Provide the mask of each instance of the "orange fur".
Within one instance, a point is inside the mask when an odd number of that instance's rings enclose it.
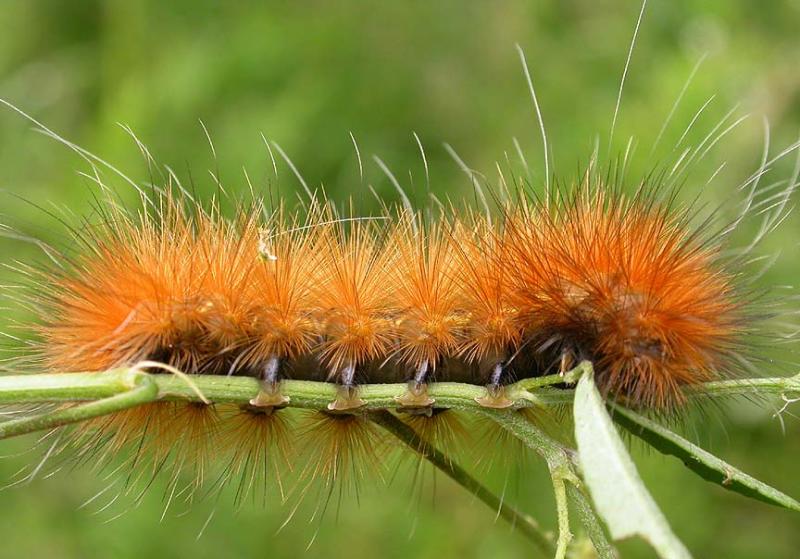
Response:
[[[325,490],[331,490],[337,483],[357,490],[359,482],[369,474],[380,476],[391,448],[386,437],[372,421],[363,415],[339,414],[319,411],[307,414],[304,420],[298,428],[299,438],[305,442],[300,454],[309,457],[300,475],[300,480],[307,484],[320,479]]]
[[[323,324],[319,312],[315,289],[319,283],[322,260],[321,242],[325,226],[318,226],[314,217],[308,219],[304,225],[300,225],[296,219],[287,220],[282,210],[268,221],[267,225],[256,231],[254,223],[248,223],[247,237],[251,240],[249,252],[261,255],[247,287],[250,295],[250,313],[248,325],[248,345],[242,356],[241,366],[255,368],[272,358],[292,359],[308,353],[312,350],[323,332]]]
[[[458,224],[454,239],[455,254],[459,261],[459,283],[463,284],[464,306],[468,316],[467,332],[458,352],[469,361],[477,361],[491,366],[507,358],[522,341],[523,333],[522,327],[517,318],[518,310],[509,300],[508,275],[512,270],[509,265],[506,246],[506,234],[504,230],[495,230],[483,216],[472,215]]]
[[[462,303],[462,286],[458,280],[457,260],[454,255],[452,236],[443,230],[447,225],[431,224],[424,233],[416,225],[416,216],[403,216],[388,242],[399,252],[396,285],[392,289],[399,316],[397,327],[397,350],[400,360],[424,377],[428,370],[434,372],[443,358],[453,356],[463,343],[466,318]]]
[[[76,256],[70,274],[57,272],[50,278],[44,306],[45,324],[39,328],[44,338],[43,348],[48,366],[58,371],[100,371],[149,358],[161,347],[174,346],[172,365],[191,371],[197,369],[202,358],[200,328],[204,306],[200,300],[202,272],[197,267],[197,254],[190,222],[182,209],[170,200],[165,200],[160,224],[143,213],[136,219],[117,211],[84,239],[83,251]]]
[[[633,404],[651,408],[673,408],[683,401],[682,387],[712,380],[734,357],[740,326],[741,303],[735,296],[734,278],[719,268],[717,246],[686,229],[686,211],[667,208],[650,200],[646,192],[632,198],[597,187],[580,189],[573,200],[560,200],[550,207],[540,204],[533,209],[533,223],[520,222],[519,214],[510,217],[509,230],[510,300],[518,309],[534,349],[559,348],[559,357],[570,363],[578,358],[594,361],[599,384],[607,392],[624,398]]]
[[[219,485],[224,485],[229,481],[238,479],[235,500],[239,505],[249,498],[255,500],[260,490],[263,505],[267,502],[267,481],[273,476],[283,498],[285,494],[282,481],[284,473],[292,471],[291,437],[294,427],[286,413],[278,413],[273,410],[250,407],[238,408],[225,411],[219,433],[216,450],[226,458],[228,462]]]
[[[324,233],[318,249],[323,252],[322,278],[314,292],[320,314],[325,317],[325,338],[319,348],[321,358],[328,368],[329,378],[337,378],[347,385],[353,384],[358,367],[371,360],[383,359],[391,352],[395,319],[390,286],[395,285],[395,269],[397,258],[394,247],[382,247],[376,237],[377,232],[372,222],[352,221],[348,231],[341,223],[328,228]]]

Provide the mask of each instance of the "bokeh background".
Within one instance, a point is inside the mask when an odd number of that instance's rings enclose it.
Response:
[[[277,180],[260,134],[282,145],[311,187],[323,185],[333,199],[358,198],[365,212],[370,210],[369,185],[391,201],[396,194],[371,157],[378,153],[418,202],[424,204],[425,172],[412,132],[417,132],[427,151],[432,193],[471,201],[472,186],[442,146],[447,141],[469,165],[496,183],[495,160],[522,173],[513,138],[517,139],[531,170],[531,187],[542,184],[543,172],[539,132],[514,44],[523,46],[534,77],[558,176],[569,183],[599,140],[601,156],[623,153],[629,137],[635,138],[630,177],[677,160],[676,142],[701,105],[715,96],[683,143],[696,146],[728,111],[750,116],[697,164],[684,189],[726,217],[734,211],[738,184],[759,167],[766,119],[770,122],[772,154],[795,139],[800,127],[800,1],[717,0],[705,2],[654,0],[648,6],[627,80],[613,146],[607,143],[620,77],[639,8],[636,2],[573,0],[563,2],[483,1],[336,2],[86,1],[3,0],[0,15],[0,96],[143,183],[151,176],[136,145],[119,124],[130,125],[161,165],[166,165],[201,194],[215,189],[208,170],[217,174],[230,192],[245,192],[244,167],[255,184],[281,197],[295,197],[299,184],[279,159]],[[201,503],[187,512],[177,506],[161,520],[163,485],[158,484],[135,509],[123,498],[101,511],[109,497],[78,508],[108,482],[82,470],[66,471],[0,492],[0,557],[351,557],[531,557],[526,541],[495,519],[495,515],[444,478],[429,479],[421,493],[413,497],[410,467],[390,476],[391,484],[368,483],[321,519],[308,520],[312,507],[305,507],[279,532],[291,506],[247,506],[236,512],[227,499]],[[677,532],[698,557],[792,558],[800,547],[799,516],[733,495],[698,479],[676,461],[632,445],[642,475]],[[95,186],[79,174],[88,168],[72,151],[32,129],[32,124],[11,110],[0,110],[0,211],[3,222],[33,236],[58,240],[66,229],[48,214],[65,208],[76,214],[71,224],[90,214]],[[696,439],[734,464],[797,497],[799,492],[800,423],[788,416],[784,433],[771,405],[736,402],[710,421],[699,422]],[[550,527],[554,526],[553,501],[542,463],[531,459],[508,489],[508,497]],[[759,285],[780,286],[794,283],[798,272],[797,243],[799,222],[795,213],[758,249],[760,255],[780,254]],[[9,480],[36,456],[18,453],[31,446],[33,438],[1,444],[0,478]],[[4,237],[0,247],[3,264],[42,258],[31,244]],[[706,57],[653,154],[650,149],[696,61]],[[768,373],[793,371],[790,352],[766,353]],[[7,296],[3,302],[5,332],[25,316]],[[620,545],[624,557],[652,557],[646,546],[633,542]],[[494,488],[503,488],[506,473],[500,468],[481,476]],[[366,170],[362,181],[349,132],[357,138]],[[790,176],[794,158],[776,164],[777,177]],[[125,198],[133,200],[131,189],[106,172]],[[217,153],[214,158],[199,121],[206,125]],[[728,163],[710,186],[704,182],[723,162]],[[756,231],[752,222],[739,233],[744,241]]]

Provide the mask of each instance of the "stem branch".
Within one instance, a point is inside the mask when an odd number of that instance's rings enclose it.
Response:
[[[616,559],[617,556],[607,537],[603,527],[599,521],[595,512],[585,493],[579,488],[570,484],[566,484],[566,490],[569,501],[573,507],[581,521],[587,534],[591,540],[600,559]]]
[[[521,532],[533,542],[541,552],[551,556],[555,550],[552,541],[541,529],[536,521],[528,515],[522,513],[502,500],[457,464],[432,445],[420,437],[412,427],[402,421],[387,410],[380,410],[369,415],[370,419],[391,433],[412,449],[430,462],[436,467],[499,514],[513,526],[519,528]]]
[[[143,374],[135,378],[135,385],[124,392],[86,403],[31,416],[0,423],[0,440],[36,431],[44,430],[59,426],[70,424],[105,415],[154,401],[158,395],[158,387],[151,379],[149,375]]]
[[[553,482],[558,512],[559,534],[559,550],[569,543],[570,534],[568,512],[564,496],[569,496],[571,502],[576,505],[577,512],[601,559],[614,559],[615,554],[602,528],[596,513],[581,490],[582,483],[578,475],[576,465],[572,458],[571,451],[548,436],[527,420],[523,415],[505,410],[483,410],[482,413],[493,420],[537,453],[546,461]]]
[[[563,478],[553,475],[552,480],[557,509],[558,527],[558,534],[557,547],[555,559],[565,559],[568,547],[572,539],[572,534],[570,528],[569,514],[566,489],[566,485]]]

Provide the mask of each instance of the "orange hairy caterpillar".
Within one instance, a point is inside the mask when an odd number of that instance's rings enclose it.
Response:
[[[464,473],[451,455],[470,450],[473,467],[510,466],[521,472],[530,445],[490,415],[500,411],[559,444],[570,439],[568,420],[539,406],[537,385],[550,395],[572,389],[579,361],[592,362],[596,386],[610,402],[658,415],[683,418],[690,390],[740,372],[752,349],[744,338],[757,332],[753,298],[729,248],[728,235],[755,208],[765,208],[762,231],[779,223],[797,179],[775,183],[761,192],[751,177],[742,212],[720,233],[709,220],[697,220],[695,206],[678,203],[678,188],[667,180],[646,176],[629,189],[615,173],[601,176],[593,159],[585,172],[569,186],[518,187],[512,197],[503,181],[495,213],[447,210],[416,212],[407,203],[364,218],[344,213],[322,196],[303,197],[297,208],[268,205],[253,193],[224,213],[225,197],[213,198],[206,207],[174,183],[140,192],[140,205],[130,208],[109,197],[100,202],[97,222],[72,230],[72,246],[41,266],[24,268],[35,288],[27,297],[39,315],[35,360],[49,372],[112,375],[122,371],[145,371],[148,378],[173,374],[195,392],[192,399],[166,389],[150,402],[58,430],[47,456],[61,453],[76,465],[90,465],[138,503],[158,476],[166,478],[164,515],[176,501],[188,505],[230,486],[236,508],[250,501],[271,505],[292,501],[315,505],[314,517],[325,515],[332,497],[357,489],[359,480],[371,473],[383,479],[402,442],[419,461],[415,482],[425,458],[455,480]],[[247,398],[207,398],[193,383],[209,388],[235,377],[252,382]],[[442,386],[481,388],[469,394],[472,416],[442,397]],[[307,384],[324,397],[294,401]],[[485,488],[462,479],[461,484],[485,496]],[[394,387],[391,396],[374,402],[384,386]],[[481,499],[509,515],[501,500]]]
[[[407,444],[424,456],[427,443],[443,449],[463,448],[468,439],[504,441],[508,434],[438,403],[434,386],[448,380],[486,388],[476,403],[487,408],[515,408],[519,402],[506,388],[524,379],[569,387],[566,372],[584,359],[594,364],[596,384],[608,398],[633,408],[675,415],[685,406],[685,390],[737,373],[751,348],[742,339],[756,330],[749,293],[734,260],[725,256],[729,234],[748,213],[765,208],[764,231],[779,223],[796,178],[757,190],[758,179],[773,161],[796,149],[794,145],[761,167],[743,186],[748,188],[742,214],[719,235],[709,220],[697,222],[693,206],[680,205],[675,180],[647,177],[625,190],[623,173],[600,176],[593,158],[587,170],[571,185],[537,190],[520,185],[512,198],[503,178],[496,214],[465,211],[415,212],[407,203],[372,217],[344,216],[328,199],[308,193],[297,209],[268,205],[254,194],[235,204],[231,216],[222,211],[223,196],[204,206],[171,180],[163,187],[140,191],[141,207],[130,209],[110,197],[99,202],[99,222],[73,230],[73,247],[50,264],[28,270],[35,288],[30,300],[39,315],[37,355],[48,371],[102,373],[123,367],[157,374],[178,371],[191,377],[250,377],[259,381],[260,391],[246,402],[159,401],[85,422],[64,437],[79,463],[128,466],[127,486],[149,485],[155,476],[167,471],[169,502],[178,494],[190,500],[202,489],[235,484],[237,503],[266,494],[267,480],[274,480],[283,498],[291,494],[308,495],[308,482],[321,477],[324,489],[356,480],[369,470],[380,470],[394,449],[360,397],[371,385],[404,384],[406,389],[386,406],[420,438]],[[283,409],[293,404],[282,388],[285,380],[326,382],[337,394],[302,417]],[[515,412],[535,425],[552,424],[542,409]],[[283,484],[289,470],[302,483],[294,488]]]
[[[498,447],[474,462],[511,461],[531,446],[490,415],[501,412],[557,440],[566,439],[562,418],[548,417],[533,388],[564,395],[577,378],[567,373],[582,361],[593,363],[593,381],[608,401],[651,413],[678,417],[686,408],[688,391],[742,371],[751,355],[748,337],[758,330],[751,293],[735,258],[729,257],[729,235],[746,216],[764,214],[762,234],[781,221],[797,177],[758,190],[758,181],[772,163],[798,147],[794,145],[760,167],[740,188],[746,195],[742,211],[726,229],[698,219],[696,207],[678,202],[683,154],[670,172],[633,181],[624,176],[626,161],[602,177],[595,155],[579,178],[552,189],[544,127],[539,116],[546,156],[544,185],[517,183],[512,196],[501,170],[495,213],[472,174],[473,185],[487,211],[415,211],[404,194],[402,208],[384,204],[381,214],[365,217],[341,211],[333,202],[308,190],[296,208],[266,203],[253,192],[224,213],[225,195],[204,204],[172,179],[139,191],[141,205],[131,208],[117,202],[109,189],[98,205],[99,221],[74,230],[71,249],[55,256],[59,264],[27,269],[35,289],[29,300],[38,313],[36,359],[48,372],[108,375],[130,370],[149,379],[174,373],[197,397],[162,389],[152,401],[59,431],[53,448],[73,450],[75,461],[125,472],[125,491],[148,485],[162,472],[169,478],[165,501],[200,499],[205,490],[234,485],[236,504],[259,498],[265,503],[310,495],[312,481],[321,480],[317,512],[324,511],[335,487],[341,489],[371,471],[381,472],[396,449],[390,434],[454,478],[460,474],[439,449]],[[249,381],[247,397],[208,399],[197,386],[239,386],[230,379]],[[448,404],[440,388],[454,383],[467,394],[475,418]],[[314,398],[298,398],[303,389],[316,391]],[[559,457],[571,459],[567,447],[557,447]],[[279,499],[267,495],[272,483],[279,489]],[[690,162],[706,147],[702,144],[689,157]]]
[[[89,236],[78,235],[83,247],[66,270],[42,271],[42,353],[49,369],[61,371],[100,371],[157,360],[191,375],[248,375],[262,380],[264,392],[243,413],[255,424],[272,422],[285,402],[280,392],[280,379],[330,380],[341,387],[340,398],[330,405],[333,412],[357,411],[359,384],[409,381],[409,394],[400,403],[411,411],[432,409],[425,387],[441,379],[489,385],[497,406],[503,406],[502,386],[514,380],[559,373],[583,358],[596,362],[598,384],[613,397],[644,409],[673,410],[683,402],[681,389],[714,379],[738,356],[742,299],[736,294],[736,278],[717,264],[715,244],[686,229],[685,212],[659,203],[652,192],[642,191],[632,197],[598,186],[579,186],[573,195],[555,192],[548,200],[524,200],[492,222],[478,215],[425,224],[403,211],[380,220],[346,221],[313,201],[306,218],[288,217],[283,209],[260,221],[261,208],[241,209],[233,221],[171,193],[155,196],[135,218],[115,209]],[[156,404],[88,424],[87,430],[99,429],[114,450],[130,444],[135,422],[154,430],[147,443],[159,447],[155,455],[199,452],[193,458],[179,457],[175,464],[207,461],[215,432],[227,430],[216,408],[191,403],[191,417],[168,418],[177,404]],[[349,423],[330,415],[337,428]],[[422,413],[434,422],[440,413]],[[346,453],[344,444],[331,448]]]

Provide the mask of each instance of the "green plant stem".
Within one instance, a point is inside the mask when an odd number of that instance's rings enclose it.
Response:
[[[480,408],[480,413],[493,421],[519,439],[527,446],[536,452],[544,459],[551,470],[561,467],[572,468],[572,461],[566,449],[556,441],[531,424],[523,415],[512,410],[500,410]]]
[[[566,484],[566,491],[569,502],[572,506],[585,529],[587,534],[592,542],[600,559],[616,559],[616,554],[589,500],[582,489],[570,484]]]
[[[559,535],[558,534],[557,547],[555,559],[565,559],[568,548],[573,536],[570,529],[569,513],[566,489],[566,485],[563,479],[557,476],[553,476],[552,481],[556,503]]]
[[[563,374],[556,374],[537,377],[533,377],[520,380],[512,386],[529,390],[560,384],[571,384],[576,382],[582,372],[581,366],[576,368]]]
[[[573,502],[578,502],[578,513],[601,559],[614,559],[613,549],[601,527],[597,515],[581,491],[582,483],[577,473],[577,469],[569,450],[542,432],[522,415],[508,410],[482,410],[483,415],[487,416],[520,440],[532,450],[538,453],[547,463],[556,493],[556,499],[559,517],[559,543],[566,539],[563,531],[569,531],[569,523],[566,510],[562,511],[563,505],[563,495],[559,493],[562,486],[571,497]]]
[[[128,389],[127,377],[131,374],[147,374],[124,368],[95,373],[61,373],[0,376],[0,403],[27,403],[92,400],[120,393]],[[190,375],[191,384],[184,378],[168,374],[150,374],[159,389],[159,399],[200,401],[197,390],[212,402],[246,404],[258,394],[261,386],[258,380],[249,377]],[[289,398],[288,406],[310,409],[324,409],[339,396],[336,385],[331,383],[299,380],[281,381],[280,392]],[[436,401],[436,407],[458,409],[475,409],[480,407],[475,399],[487,396],[486,387],[464,383],[442,382],[429,385],[428,394]],[[360,411],[393,408],[398,406],[397,398],[405,394],[408,388],[406,383],[390,384],[370,384],[359,386],[358,397],[365,402]],[[537,390],[535,401],[545,405],[567,404],[572,396],[570,390]],[[532,395],[516,384],[507,387],[507,393],[513,395],[516,407],[527,407],[535,404],[526,398]]]
[[[468,491],[474,495],[520,531],[535,544],[540,551],[548,555],[553,555],[555,548],[552,541],[541,529],[536,521],[531,517],[518,511],[500,498],[474,478],[465,470],[429,443],[421,438],[412,427],[405,423],[388,411],[382,410],[369,414],[370,419],[388,431]]]
[[[32,416],[0,423],[0,439],[8,438],[24,434],[78,422],[130,408],[154,401],[158,395],[158,387],[147,374],[136,377],[134,386],[123,392],[87,403],[68,407]]]
[[[522,415],[511,410],[482,410],[481,413],[520,440],[532,450],[538,453],[545,461],[550,473],[554,489],[557,508],[559,534],[557,544],[556,559],[563,559],[566,555],[567,548],[571,538],[569,519],[566,497],[565,481],[576,484],[580,484],[573,462],[566,448],[537,428]]]
[[[686,391],[687,395],[694,398],[744,395],[762,394],[773,394],[777,395],[800,392],[800,373],[790,377],[751,378],[708,382]]]
[[[31,403],[47,401],[68,401],[100,399],[124,392],[134,386],[138,376],[147,374],[126,368],[122,368],[96,373],[31,374],[0,376],[0,401],[15,403]]]
[[[216,403],[248,404],[262,391],[259,381],[250,377],[150,374],[135,368],[121,368],[104,372],[9,375],[0,377],[0,404],[89,402],[33,416],[0,423],[0,439],[86,420],[157,400],[201,402],[204,398]],[[436,407],[478,412],[494,421],[518,438],[546,461],[554,482],[557,500],[563,501],[562,485],[602,559],[612,558],[614,552],[592,507],[581,488],[576,466],[569,450],[543,433],[513,409],[522,407],[563,405],[572,403],[574,391],[552,385],[573,382],[583,369],[579,367],[565,374],[523,380],[505,387],[505,396],[513,402],[512,409],[501,410],[483,407],[477,402],[489,395],[485,387],[468,384],[446,382],[430,384],[427,394],[435,400]],[[386,410],[398,407],[398,399],[407,393],[407,384],[372,384],[359,387],[358,396],[363,405],[351,411],[355,413],[378,412],[376,417],[393,418],[403,440],[445,472],[522,529],[531,539],[538,538],[540,549],[544,543],[554,548],[530,519],[503,505],[498,498],[434,448],[419,447],[417,434]],[[717,381],[686,389],[687,396],[693,398],[761,394],[785,395],[800,393],[800,374],[790,377]],[[336,385],[324,382],[288,380],[281,383],[280,391],[289,407],[324,410],[339,397]],[[560,544],[564,539],[565,516],[559,504]]]
[[[32,374],[0,376],[0,404],[13,404],[96,400],[130,390],[130,375],[148,374],[123,368],[97,373],[74,373]],[[695,398],[735,395],[800,393],[800,374],[793,377],[716,381],[686,390],[688,396]],[[213,402],[246,404],[259,393],[260,385],[257,380],[249,377],[210,376],[193,375],[190,380],[203,395]],[[531,378],[506,387],[506,395],[514,401],[514,407],[549,406],[569,404],[573,397],[573,390],[553,388],[541,382],[544,378],[548,384],[564,382],[564,376],[553,375],[536,379],[538,388],[532,390]],[[288,406],[312,409],[323,409],[338,396],[336,387],[333,383],[295,380],[281,382],[281,393],[289,398]],[[470,384],[444,382],[431,384],[428,393],[436,402],[436,407],[469,410],[484,409],[475,400],[488,394],[484,387]],[[363,410],[390,409],[398,406],[396,399],[406,393],[406,383],[390,384],[370,384],[359,387],[358,395],[364,402]],[[158,387],[159,399],[201,401],[193,387],[180,377],[167,374],[148,375]]]

